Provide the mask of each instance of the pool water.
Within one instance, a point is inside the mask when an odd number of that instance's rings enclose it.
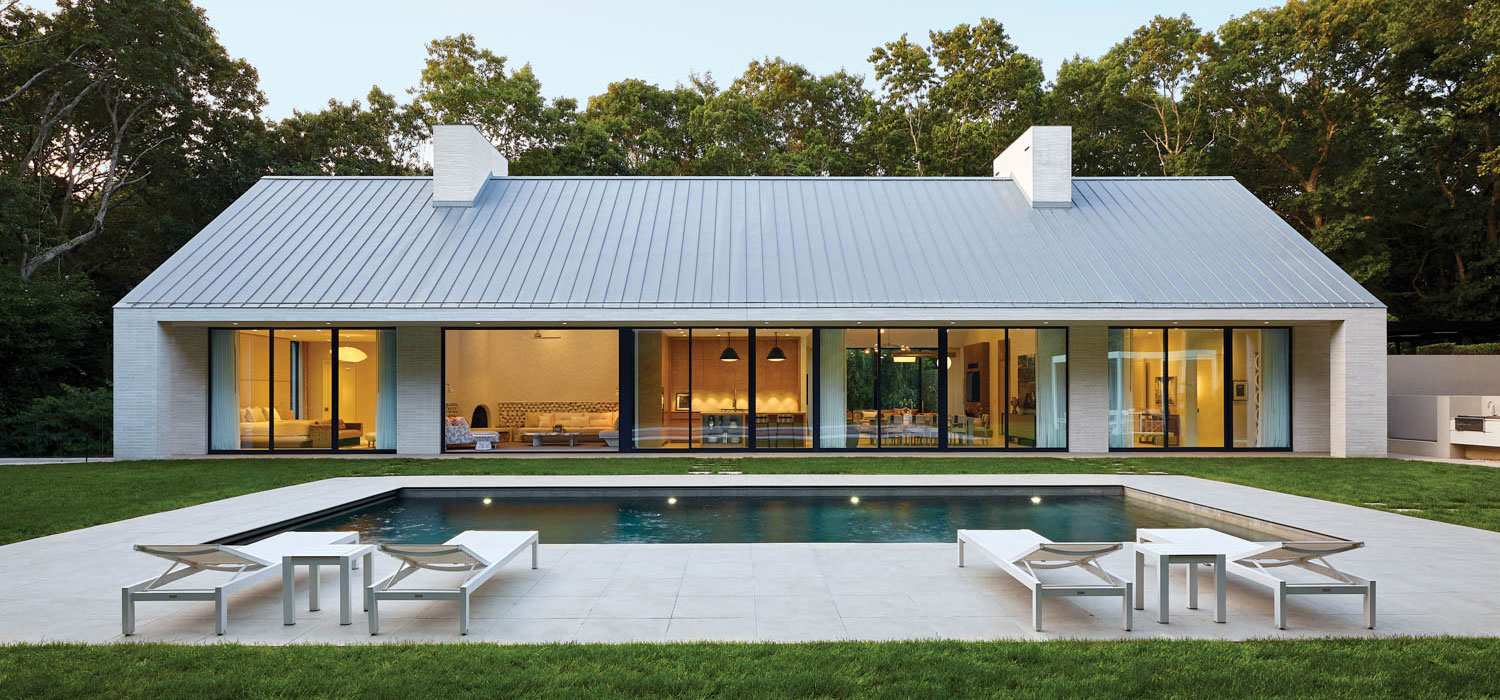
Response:
[[[407,490],[311,520],[284,524],[279,530],[358,530],[365,542],[439,543],[464,530],[539,530],[544,543],[953,542],[958,529],[1031,529],[1057,541],[1134,541],[1136,527],[1211,527],[1249,539],[1278,539],[1268,534],[1126,495],[1122,489],[911,488],[623,489],[561,489]]]

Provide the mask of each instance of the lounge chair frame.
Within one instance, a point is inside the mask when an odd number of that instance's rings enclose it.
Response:
[[[1273,623],[1277,629],[1287,629],[1287,597],[1295,595],[1361,595],[1365,628],[1374,629],[1376,622],[1376,581],[1339,569],[1327,561],[1327,557],[1364,547],[1363,542],[1343,540],[1328,540],[1253,542],[1212,530],[1206,531],[1214,533],[1211,539],[1226,551],[1226,571],[1270,589],[1273,595]],[[1138,530],[1138,540],[1147,541],[1201,543],[1201,539],[1184,540],[1181,535],[1174,539],[1170,533],[1197,533],[1205,528]],[[1295,567],[1327,578],[1328,582],[1290,582],[1267,570],[1283,567]],[[1206,537],[1200,533],[1187,536],[1198,538]]]
[[[1043,600],[1048,597],[1119,596],[1122,602],[1122,629],[1130,632],[1133,624],[1133,583],[1115,575],[1099,565],[1098,558],[1123,549],[1124,543],[1095,542],[1083,543],[1057,543],[1029,530],[1009,531],[1033,536],[1037,544],[1016,554],[996,552],[974,538],[970,530],[957,530],[958,567],[965,567],[966,545],[973,545],[983,552],[1004,571],[1032,591],[1033,629],[1041,632],[1043,628]],[[1077,567],[1099,578],[1103,584],[1051,584],[1041,581],[1035,571],[1067,568]]]
[[[451,600],[459,603],[459,635],[467,635],[470,627],[470,595],[499,571],[502,567],[529,547],[531,552],[531,569],[538,568],[539,532],[525,530],[526,537],[496,559],[488,559],[461,542],[472,534],[486,534],[486,531],[465,531],[441,545],[382,544],[379,550],[401,561],[396,571],[366,588],[366,605],[370,635],[379,634],[379,602],[383,600]],[[456,588],[392,588],[398,583],[421,570],[468,574]]]
[[[281,572],[282,563],[280,555],[270,559],[260,557],[239,546],[205,544],[201,545],[135,545],[134,550],[168,560],[170,564],[163,573],[155,577],[122,587],[122,632],[126,637],[135,634],[136,622],[135,603],[151,601],[212,601],[215,605],[215,634],[223,636],[227,630],[227,600],[230,593],[261,581],[264,577]],[[229,580],[216,586],[205,588],[164,588],[169,584],[204,572],[220,572],[233,574]],[[328,535],[321,544],[358,543],[358,532],[303,533],[291,532],[283,535],[293,535],[305,540],[311,535]],[[273,542],[282,535],[276,535],[262,542]]]

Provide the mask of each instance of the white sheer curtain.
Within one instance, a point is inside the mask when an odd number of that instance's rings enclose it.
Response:
[[[1133,446],[1133,427],[1130,421],[1131,408],[1134,404],[1130,375],[1128,337],[1124,329],[1109,329],[1108,334],[1108,381],[1109,403],[1109,445],[1113,448],[1125,448]]]
[[[211,423],[210,448],[214,450],[240,450],[240,406],[238,394],[238,343],[235,329],[212,329],[210,333],[211,377]]]
[[[376,425],[376,449],[389,450],[396,449],[397,417],[397,339],[395,330],[377,330],[378,349],[376,403],[375,421]]]
[[[1257,447],[1284,448],[1290,446],[1290,330],[1284,329],[1265,329],[1261,331],[1260,380],[1258,407],[1259,412],[1257,442]]]
[[[1043,448],[1067,447],[1067,333],[1065,329],[1042,329],[1037,331],[1037,350],[1036,373],[1037,391],[1036,422],[1036,447]]]
[[[819,329],[819,379],[820,385],[817,406],[819,425],[819,446],[826,448],[844,448],[848,445],[846,441],[847,425],[847,354],[844,329]]]

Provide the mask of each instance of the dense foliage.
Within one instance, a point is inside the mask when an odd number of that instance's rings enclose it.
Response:
[[[861,74],[844,70],[821,76],[780,56],[756,60],[727,85],[706,74],[669,88],[625,78],[585,101],[546,97],[533,69],[458,35],[433,40],[408,104],[376,86],[366,98],[275,121],[264,119],[256,72],[224,51],[202,13],[187,0],[61,0],[51,13],[0,0],[0,258],[14,267],[0,278],[0,311],[36,337],[0,340],[0,415],[69,386],[103,386],[108,376],[110,306],[257,179],[266,174],[395,174],[421,171],[421,147],[433,123],[477,124],[509,159],[514,174],[773,175],[987,175],[992,157],[1031,123],[1073,124],[1076,170],[1083,175],[1233,175],[1391,307],[1398,320],[1494,320],[1500,317],[1500,123],[1500,0],[1299,0],[1232,19],[1217,29],[1200,28],[1188,17],[1155,17],[1098,58],[1075,57],[1060,66],[1055,80],[992,19],[883,43],[867,56],[874,90]]]

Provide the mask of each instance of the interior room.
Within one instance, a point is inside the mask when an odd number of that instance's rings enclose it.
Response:
[[[691,329],[636,330],[636,446],[643,449],[746,449],[751,438],[751,405],[753,400],[756,449],[791,449],[811,447],[811,432],[808,418],[811,393],[811,329],[755,328],[753,342],[748,328],[703,328]],[[751,368],[755,374],[752,394]]]
[[[531,329],[446,330],[444,356],[444,451],[477,452],[512,449],[573,451],[616,451],[619,446],[619,331],[612,330]]]
[[[394,331],[367,329],[292,329],[213,329],[211,336],[212,385],[211,448],[218,450],[395,450],[395,378]]]

